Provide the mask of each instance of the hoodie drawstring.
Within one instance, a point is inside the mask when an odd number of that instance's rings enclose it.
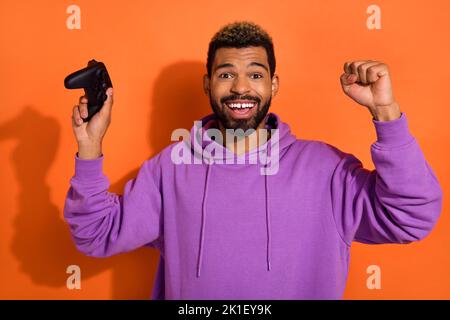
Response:
[[[203,197],[202,206],[202,215],[200,239],[199,250],[198,262],[197,269],[197,277],[200,277],[203,255],[203,250],[205,233],[206,219],[206,205],[208,190],[209,180],[212,164],[208,164],[207,167],[206,175],[206,179]]]
[[[267,266],[269,272],[271,269],[271,218],[270,214],[269,197],[269,188],[268,181],[267,166],[268,168],[267,158],[269,154],[269,152],[268,151],[266,155],[265,174],[265,196],[266,204],[265,202],[266,208],[266,217],[267,239],[267,253],[266,251],[267,259]],[[270,144],[268,144],[266,149],[269,149]]]

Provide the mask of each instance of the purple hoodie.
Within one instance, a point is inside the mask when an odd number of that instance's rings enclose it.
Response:
[[[373,121],[378,139],[370,148],[376,170],[366,170],[356,157],[323,142],[299,139],[291,134],[289,126],[272,112],[266,118],[266,128],[278,129],[278,141],[272,138],[260,148],[268,157],[274,149],[279,153],[278,169],[275,174],[261,174],[261,169],[270,163],[220,163],[230,157],[230,151],[204,134],[204,129],[216,126],[213,113],[202,119],[200,131],[194,126],[191,131],[191,140],[176,142],[143,163],[136,178],[126,183],[123,195],[108,192],[110,182],[103,172],[103,156],[93,160],[81,160],[75,154],[75,171],[65,203],[64,215],[78,249],[89,256],[105,257],[145,246],[157,247],[161,255],[152,297],[156,299],[339,299],[343,296],[348,270],[351,241],[371,244],[388,243],[406,243],[423,239],[433,228],[440,214],[442,205],[442,189],[416,141],[409,131],[405,114],[398,119],[386,122]],[[191,160],[205,158],[200,164],[174,164],[172,154],[182,154]],[[241,157],[247,159],[256,153],[255,149]],[[213,145],[216,152],[203,152]]]

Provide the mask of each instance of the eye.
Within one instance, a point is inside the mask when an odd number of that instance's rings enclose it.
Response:
[[[233,76],[229,73],[223,73],[218,76],[220,78],[228,79],[232,77]]]
[[[263,75],[259,73],[253,73],[252,75],[251,73],[251,78],[254,79],[258,79],[263,78]]]

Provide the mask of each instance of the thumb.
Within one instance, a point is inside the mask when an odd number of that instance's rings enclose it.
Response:
[[[113,88],[111,87],[109,87],[106,92],[107,98],[104,102],[103,106],[100,111],[101,112],[110,114],[109,113],[111,112],[113,104],[114,97],[113,96]]]

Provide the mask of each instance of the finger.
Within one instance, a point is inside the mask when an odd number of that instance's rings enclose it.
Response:
[[[80,116],[84,119],[88,117],[88,107],[86,103],[80,103],[79,106],[79,110]]]
[[[79,108],[79,106],[77,105],[73,107],[73,116],[72,114],[73,123],[74,125],[79,126],[83,124],[83,121],[80,115]]]
[[[361,75],[360,74],[359,69],[358,71],[359,66],[371,60],[357,60],[359,61],[354,61],[348,62],[348,68],[347,66],[348,72],[349,73],[354,74],[356,77],[356,82],[361,83],[364,79],[365,77]]]
[[[79,108],[80,114],[82,118],[87,118],[88,116],[88,109],[87,105],[88,103],[88,99],[86,95],[82,96],[81,96],[79,100]]]
[[[104,102],[103,106],[100,111],[101,112],[105,114],[110,114],[111,112],[114,100],[113,93],[113,88],[111,87],[109,88],[108,88],[106,92],[107,98]]]
[[[348,74],[352,73],[351,72],[350,65],[351,62],[345,62],[344,65],[344,72]]]
[[[85,96],[81,96],[79,100],[79,104],[86,104],[88,103],[88,99],[87,96],[83,95]]]
[[[350,73],[355,74],[357,78],[356,77],[356,82],[361,82],[361,81],[358,70],[358,66],[362,64],[367,61],[353,61],[349,63]]]
[[[368,61],[358,65],[357,70],[359,79],[361,84],[367,85],[371,82],[368,82],[367,75],[367,69],[371,66],[378,64],[378,62],[377,62],[369,60]]]
[[[389,71],[387,65],[382,63],[378,63],[378,64],[371,66],[367,69],[367,77],[369,82],[371,83],[375,82],[381,77],[385,76],[389,74]]]
[[[356,61],[350,61],[346,62],[346,73],[350,73],[353,74],[358,75],[357,68],[360,64],[367,62],[362,60],[358,60]]]
[[[356,79],[356,76],[353,74],[343,73],[342,75],[341,73],[340,80],[341,84],[344,91],[345,92],[347,93],[351,85],[355,83]]]

